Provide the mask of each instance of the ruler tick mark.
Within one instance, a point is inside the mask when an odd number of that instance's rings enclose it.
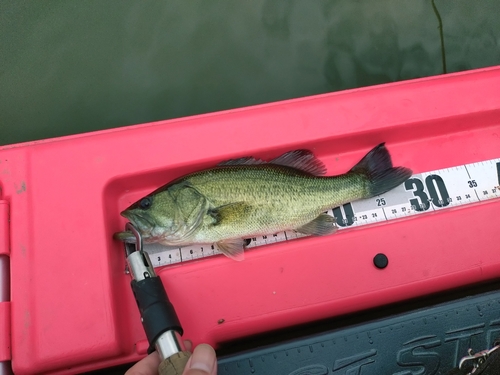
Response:
[[[469,178],[470,180],[471,178],[470,174],[466,165],[464,165],[464,167],[466,171]]]
[[[497,175],[498,181],[499,187],[500,185],[500,164],[498,161],[496,164]]]
[[[385,210],[385,208],[382,208],[383,213],[386,221],[388,220]]]

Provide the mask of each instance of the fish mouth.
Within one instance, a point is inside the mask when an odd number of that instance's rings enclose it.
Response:
[[[151,220],[144,216],[134,212],[130,211],[122,211],[121,215],[126,218],[135,226],[143,230],[146,228],[153,228],[155,225]]]
[[[136,241],[136,239],[133,233],[132,232],[122,231],[123,232],[118,232],[114,233],[113,237],[114,239],[128,243],[135,243]]]

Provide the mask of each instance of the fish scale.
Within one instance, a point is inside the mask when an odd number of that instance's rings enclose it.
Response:
[[[322,211],[333,205],[346,202],[350,199],[363,196],[363,188],[358,188],[360,179],[358,175],[326,177],[311,176],[297,173],[284,167],[267,165],[268,166],[243,166],[238,169],[231,167],[229,171],[225,168],[214,170],[211,174],[209,183],[199,184],[199,179],[207,179],[203,174],[185,179],[191,184],[215,206],[225,206],[235,202],[242,202],[251,207],[250,214],[231,217],[224,221],[225,225],[212,227],[208,226],[200,230],[201,235],[195,238],[200,242],[212,243],[222,236],[242,236],[267,234],[304,225],[312,220]],[[221,194],[221,186],[225,187],[224,194]],[[299,200],[301,205],[296,205]]]

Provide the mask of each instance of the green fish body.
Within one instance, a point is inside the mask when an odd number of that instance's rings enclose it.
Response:
[[[286,230],[293,230],[310,235],[325,235],[333,233],[337,229],[334,218],[324,213],[327,210],[345,203],[381,194],[403,183],[412,173],[409,169],[401,167],[394,168],[387,150],[382,143],[373,149],[355,166],[347,173],[336,176],[322,176],[326,170],[322,162],[307,150],[298,150],[287,153],[267,163],[253,158],[244,158],[227,161],[216,167],[186,175],[160,188],[133,204],[121,213],[137,227],[146,243],[156,242],[171,246],[184,246],[192,244],[216,244],[223,253],[236,260],[241,260],[246,239],[260,235],[272,234]],[[123,231],[116,236],[124,240],[131,235]]]

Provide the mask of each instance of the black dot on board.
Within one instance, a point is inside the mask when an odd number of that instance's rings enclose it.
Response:
[[[387,267],[389,261],[386,255],[382,253],[377,253],[373,259],[374,266],[375,265],[378,269],[383,269]]]

